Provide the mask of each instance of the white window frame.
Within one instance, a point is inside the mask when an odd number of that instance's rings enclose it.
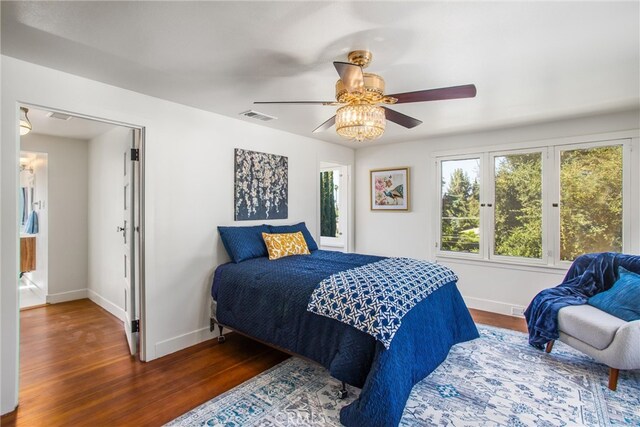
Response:
[[[488,152],[489,162],[489,167],[486,168],[489,175],[488,187],[484,189],[488,195],[486,199],[492,206],[484,206],[488,213],[486,226],[489,248],[487,258],[503,262],[514,262],[520,264],[548,265],[548,246],[547,219],[545,214],[545,210],[548,199],[548,190],[550,177],[548,171],[550,165],[548,159],[549,156],[547,147],[535,147],[533,148],[498,151]],[[495,158],[511,155],[527,154],[540,153],[541,157],[542,191],[542,237],[541,258],[531,258],[515,256],[499,255],[495,253],[495,208],[496,204],[495,191]]]
[[[630,201],[631,193],[630,189],[631,185],[630,164],[632,160],[631,155],[631,139],[618,139],[614,140],[600,141],[584,143],[557,145],[553,147],[554,153],[553,157],[554,163],[554,175],[557,180],[554,185],[553,203],[559,204],[557,208],[550,205],[552,213],[549,218],[553,221],[555,230],[554,236],[554,254],[553,259],[555,265],[563,266],[567,268],[572,264],[572,261],[564,261],[560,259],[560,254],[561,238],[560,234],[561,228],[560,209],[562,201],[560,199],[561,192],[560,183],[561,152],[584,149],[613,146],[622,146],[623,164],[622,189],[623,204],[622,215],[622,251],[627,253],[631,250],[632,242],[630,227]]]
[[[341,233],[339,237],[331,237],[323,236],[319,233],[321,247],[329,248],[338,250],[347,251],[348,219],[348,187],[349,183],[348,174],[348,165],[337,165],[333,166],[320,168],[320,173],[331,171],[335,172],[339,171],[339,198],[338,203],[341,221]],[[319,220],[321,223],[321,213],[319,216]]]
[[[640,224],[632,224],[632,218],[640,216],[640,130],[614,132],[603,134],[573,137],[480,147],[475,147],[467,153],[462,149],[432,153],[432,157],[435,167],[435,179],[437,203],[434,203],[433,228],[435,240],[435,258],[453,259],[464,261],[495,264],[527,269],[545,268],[566,270],[572,263],[568,261],[560,261],[560,210],[552,205],[560,202],[560,151],[616,145],[623,145],[623,252],[628,253],[640,252]],[[495,176],[495,157],[502,155],[541,151],[543,155],[543,260],[517,257],[493,255],[494,238]],[[487,215],[487,208],[480,208],[480,249],[478,254],[473,254],[440,250],[441,235],[442,191],[441,185],[442,161],[471,159],[480,158],[480,203],[486,203],[488,199],[492,205],[491,213]]]
[[[486,158],[485,153],[471,153],[462,155],[449,156],[442,158],[438,158],[436,165],[437,173],[438,196],[437,213],[438,223],[436,229],[436,245],[437,253],[441,255],[459,258],[476,259],[480,260],[485,257],[486,248],[485,239],[480,232],[479,249],[478,253],[447,251],[440,250],[441,244],[441,240],[442,224],[441,220],[442,210],[442,187],[441,183],[442,175],[442,161],[469,160],[479,159],[479,174],[480,184],[480,203],[483,203],[482,188],[482,184],[485,178],[483,174],[484,165]],[[480,208],[480,217],[479,224],[481,232],[485,221],[485,212]]]

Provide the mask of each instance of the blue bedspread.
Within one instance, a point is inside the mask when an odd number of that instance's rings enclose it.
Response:
[[[555,287],[541,291],[532,301],[524,314],[527,321],[529,333],[529,342],[532,346],[542,349],[546,343],[559,337],[558,328],[558,312],[561,308],[571,305],[578,305],[585,304],[591,296],[611,288],[617,279],[619,266],[640,274],[640,256],[607,252],[605,253],[586,254],[576,258],[567,273],[562,283]]]
[[[418,304],[405,316],[389,350],[369,335],[338,321],[308,312],[307,305],[314,288],[325,278],[337,272],[357,267],[384,259],[379,257],[323,251],[315,251],[309,256],[294,256],[271,261],[266,258],[256,258],[236,264],[226,264],[219,267],[214,276],[212,292],[217,298],[217,319],[222,324],[243,333],[309,358],[325,366],[334,377],[362,389],[360,398],[341,410],[341,422],[347,426],[394,426],[398,424],[412,387],[431,372],[443,361],[454,344],[479,337],[476,328],[454,282],[445,285]]]

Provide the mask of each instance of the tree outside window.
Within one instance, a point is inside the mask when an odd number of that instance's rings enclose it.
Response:
[[[494,220],[495,227],[494,238],[494,255],[509,256],[541,259],[542,255],[542,152],[521,154],[512,154],[494,157],[494,183],[495,187]]]
[[[441,181],[442,194],[441,211],[441,237],[440,248],[444,251],[478,253],[480,245],[480,218],[479,207],[480,194],[479,171],[479,159],[456,160],[443,161],[441,165],[442,170]]]
[[[321,236],[326,237],[337,237],[340,235],[339,222],[339,178],[340,174],[339,170],[332,170],[330,171],[324,171],[320,173],[320,178],[321,198],[320,202],[321,212]]]
[[[561,191],[560,200],[560,221],[561,225],[560,260],[569,261],[584,253],[611,251],[622,252],[623,202],[623,154],[622,145],[561,151],[560,184]]]
[[[473,254],[486,259],[508,257],[546,262],[549,255],[551,265],[573,260],[581,254],[606,251],[623,252],[623,167],[624,147],[621,143],[595,144],[551,146],[535,149],[496,153],[486,152],[469,159],[452,158],[440,160],[441,179],[440,243],[440,251]],[[559,189],[559,194],[543,194],[543,181],[551,188]],[[489,184],[480,181],[480,176],[493,176]],[[560,230],[550,235],[547,230]],[[546,253],[546,248],[559,250]]]

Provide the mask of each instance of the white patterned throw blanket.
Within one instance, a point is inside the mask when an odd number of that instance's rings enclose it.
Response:
[[[417,304],[443,285],[458,279],[454,272],[441,265],[409,258],[388,258],[370,264],[336,273],[321,281],[312,293],[307,310],[314,313],[340,321],[372,336],[388,349],[394,336],[401,324],[403,317]]]

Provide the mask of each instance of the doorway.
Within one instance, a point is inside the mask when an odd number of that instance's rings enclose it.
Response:
[[[143,129],[106,120],[100,120],[77,114],[71,114],[47,108],[21,106],[20,169],[20,185],[18,189],[20,204],[20,308],[35,307],[46,310],[49,305],[85,299],[100,307],[119,321],[131,354],[144,360],[140,322],[142,307],[143,268],[141,253],[143,246],[143,180],[142,169]],[[36,305],[26,297],[26,289],[40,295]]]
[[[44,153],[28,151],[20,151],[19,202],[20,255],[19,286],[20,309],[43,306],[46,302],[47,288],[47,269],[48,247],[47,241],[48,231],[47,199],[48,191],[48,155]]]
[[[349,232],[349,166],[335,163],[321,162],[320,165],[320,245],[322,249],[348,252]]]

